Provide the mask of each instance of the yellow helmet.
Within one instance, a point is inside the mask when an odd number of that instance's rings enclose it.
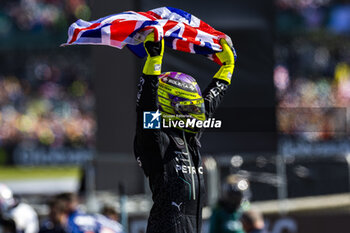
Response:
[[[166,121],[185,121],[189,119],[194,119],[202,121],[206,120],[205,119],[205,109],[204,100],[201,93],[199,86],[194,78],[189,75],[183,73],[177,72],[167,72],[159,75],[158,100],[158,108],[162,115],[162,118]],[[198,129],[187,127],[189,128],[180,128],[186,131],[194,133],[198,131]]]

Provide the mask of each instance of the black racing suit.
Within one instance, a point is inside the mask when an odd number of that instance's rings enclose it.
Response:
[[[190,133],[186,133],[182,130],[174,128],[160,129],[143,129],[143,111],[157,111],[157,98],[158,76],[148,75],[143,75],[140,79],[136,111],[137,111],[136,134],[134,142],[134,152],[136,158],[149,180],[150,187],[153,195],[152,198],[154,202],[148,220],[147,233],[201,233],[203,197],[205,192],[203,174],[203,167],[199,150],[200,145],[199,140],[201,132],[196,134]],[[217,107],[221,101],[228,86],[226,82],[218,79],[214,79],[202,94],[205,101],[206,117],[211,117]]]

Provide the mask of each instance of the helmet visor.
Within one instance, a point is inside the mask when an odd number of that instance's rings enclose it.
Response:
[[[205,109],[204,100],[202,99],[197,99],[199,100],[184,101],[180,101],[176,103],[175,104],[175,110],[184,114],[201,114],[205,113]]]

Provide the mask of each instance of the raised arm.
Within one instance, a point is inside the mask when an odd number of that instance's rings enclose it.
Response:
[[[158,77],[161,73],[161,69],[162,61],[164,50],[164,42],[163,38],[160,42],[154,42],[154,34],[152,31],[146,38],[144,42],[144,46],[148,55],[145,64],[143,68],[143,73],[140,79],[139,85],[138,86],[137,103],[136,107],[138,112],[141,111],[157,111],[157,95],[158,81]]]
[[[161,169],[161,157],[162,153],[160,145],[162,145],[161,130],[159,129],[144,129],[143,118],[144,111],[157,111],[157,99],[158,77],[161,73],[162,58],[164,51],[164,42],[163,38],[160,42],[154,42],[154,34],[152,31],[146,38],[144,42],[144,46],[148,55],[143,69],[143,73],[140,79],[138,86],[136,109],[136,134],[134,144],[134,150],[136,158],[138,159],[146,175],[149,176],[151,172],[155,172]]]
[[[225,40],[221,38],[220,42],[222,46],[223,51],[216,54],[217,56],[223,64],[219,70],[214,76],[212,81],[206,89],[204,90],[203,95],[204,101],[205,99],[206,118],[212,117],[215,111],[221,102],[226,91],[231,82],[231,78],[233,73],[235,61],[234,55],[232,50]]]

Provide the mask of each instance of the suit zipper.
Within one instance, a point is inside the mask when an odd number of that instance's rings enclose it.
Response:
[[[188,158],[190,169],[189,168],[191,175],[192,186],[193,200],[196,200],[196,194],[194,178],[192,162],[191,161],[190,154],[189,152],[187,143],[185,135],[185,131],[181,131],[183,132],[183,136],[186,150],[188,157]]]

